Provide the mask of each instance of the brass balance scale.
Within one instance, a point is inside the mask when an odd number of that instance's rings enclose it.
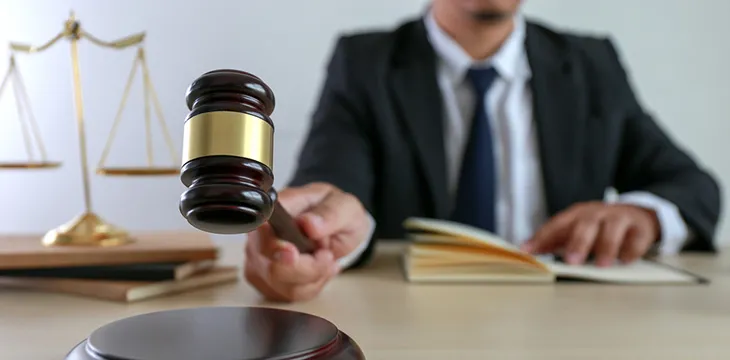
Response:
[[[110,42],[100,40],[82,28],[72,11],[62,30],[54,37],[40,46],[35,46],[11,42],[10,48],[11,52],[9,67],[0,85],[0,99],[9,83],[13,83],[17,110],[27,155],[27,161],[16,162],[0,160],[0,170],[39,169],[50,169],[59,167],[62,163],[49,160],[40,132],[31,108],[24,81],[18,68],[16,53],[31,54],[39,54],[66,38],[70,42],[73,77],[73,89],[83,184],[85,211],[73,219],[48,232],[43,236],[42,243],[46,246],[81,245],[86,246],[116,246],[134,241],[126,230],[106,221],[93,211],[90,191],[89,168],[87,159],[85,125],[78,47],[79,42],[84,39],[95,45],[119,50],[137,46],[137,52],[110,132],[96,169],[97,174],[107,176],[170,176],[179,174],[179,166],[176,166],[180,158],[174,146],[165,121],[157,95],[151,80],[145,57],[144,44],[145,32],[138,33]],[[105,164],[125,108],[129,93],[139,68],[141,72],[143,88],[147,158],[147,166],[137,167],[110,167]],[[154,166],[151,111],[152,107],[159,122],[165,142],[169,150],[173,166],[165,167]],[[35,157],[33,137],[39,154]]]

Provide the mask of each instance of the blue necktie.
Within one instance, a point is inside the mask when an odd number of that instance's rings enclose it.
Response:
[[[468,78],[474,87],[476,103],[471,130],[464,154],[458,185],[457,193],[452,220],[496,233],[495,225],[496,189],[496,169],[491,129],[486,106],[486,94],[497,75],[496,69],[491,68],[473,69],[468,72]]]

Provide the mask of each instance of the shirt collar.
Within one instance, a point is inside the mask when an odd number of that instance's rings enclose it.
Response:
[[[511,34],[501,47],[492,57],[479,61],[473,59],[445,32],[438,25],[430,9],[424,18],[428,38],[440,60],[455,81],[461,81],[469,69],[475,67],[484,67],[493,66],[503,79],[510,80],[529,78],[531,74],[524,47],[525,35],[525,18],[520,14],[515,15],[515,26]]]

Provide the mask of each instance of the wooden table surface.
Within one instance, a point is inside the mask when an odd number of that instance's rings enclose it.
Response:
[[[319,315],[333,322],[361,345],[368,359],[538,359],[542,360],[559,359],[730,359],[730,257],[726,254],[717,257],[689,255],[667,261],[711,278],[712,284],[705,286],[617,286],[585,284],[527,285],[418,285],[406,283],[398,266],[397,255],[402,248],[395,246],[381,246],[377,257],[368,268],[343,274],[333,281],[318,298],[310,302],[284,305],[263,303],[255,292],[243,280],[238,283],[130,304],[114,303],[65,295],[4,289],[0,289],[0,360],[41,360],[62,359],[66,352],[98,327],[118,319],[152,311],[201,306],[263,306],[287,308]],[[242,242],[221,242],[224,249],[223,262],[242,264]]]

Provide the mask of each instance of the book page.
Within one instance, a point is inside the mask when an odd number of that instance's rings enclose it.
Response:
[[[467,262],[473,256],[479,256],[482,262],[492,262],[499,261],[530,264],[543,272],[550,272],[547,266],[530,254],[523,252],[515,245],[508,242],[496,235],[478,228],[450,221],[426,218],[411,217],[404,221],[403,227],[409,232],[409,237],[414,243],[411,249],[411,256],[425,256],[426,253],[431,252],[433,257],[445,257],[451,255],[452,261]]]
[[[609,267],[597,267],[592,264],[588,264],[576,266],[557,262],[547,264],[550,269],[560,278],[570,278],[580,280],[603,282],[629,284],[636,284],[697,283],[701,280],[697,277],[677,269],[674,269],[664,265],[645,260],[640,260],[627,265],[620,264]]]
[[[402,257],[402,264],[405,276],[409,282],[444,283],[538,283],[554,282],[555,276],[550,272],[541,271],[526,264],[499,262],[492,263],[474,262],[463,264],[446,264],[436,267],[424,266],[422,259],[414,258],[406,255]]]
[[[451,262],[462,263],[473,261],[484,263],[502,262],[516,264],[521,263],[528,264],[544,272],[551,272],[545,264],[528,254],[521,253],[512,251],[498,247],[489,247],[471,246],[460,244],[453,244],[446,242],[435,242],[431,239],[421,242],[421,234],[418,241],[409,248],[409,256],[417,257],[421,259],[430,259],[447,260]]]
[[[480,246],[497,247],[514,252],[522,253],[519,247],[506,241],[495,234],[470,226],[450,221],[435,219],[412,217],[406,220],[403,225],[406,230],[411,231],[424,231],[448,236],[438,239],[440,241],[469,246]],[[413,237],[417,240],[417,235]]]

